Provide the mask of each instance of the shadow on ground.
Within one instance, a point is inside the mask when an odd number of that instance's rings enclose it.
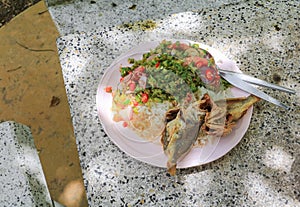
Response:
[[[0,27],[4,25],[8,22],[14,17],[29,7],[40,1],[41,0],[21,0],[23,1],[17,0],[1,0],[0,3]]]

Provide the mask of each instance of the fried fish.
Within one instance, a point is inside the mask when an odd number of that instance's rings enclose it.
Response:
[[[199,137],[200,136],[223,136],[229,134],[237,121],[243,116],[250,107],[260,99],[252,95],[244,98],[230,98],[225,100],[214,102],[207,93],[202,98],[202,99],[191,104],[187,107],[176,107],[167,111],[165,115],[165,126],[161,137],[161,141],[165,153],[168,158],[167,164],[167,168],[170,175],[175,175],[177,162],[185,157],[192,148]]]
[[[185,156],[190,150],[197,139],[201,125],[204,123],[204,117],[206,113],[199,108],[200,104],[204,100],[200,100],[192,104],[186,108],[177,108],[171,109],[166,113],[165,120],[165,127],[162,133],[161,142],[162,142],[164,151],[168,158],[167,167],[168,171],[171,175],[175,175],[177,162]]]

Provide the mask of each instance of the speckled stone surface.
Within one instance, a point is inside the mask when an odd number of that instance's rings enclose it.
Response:
[[[72,19],[72,24],[79,33],[66,35],[58,39],[57,43],[69,102],[88,199],[90,206],[279,206],[300,206],[300,143],[299,106],[300,68],[299,1],[253,1],[249,0],[209,7],[190,5],[194,10],[178,11],[171,15],[162,16],[153,20],[157,26],[151,30],[145,30],[137,25],[133,28],[122,28],[115,21],[121,20],[107,19],[106,27],[88,28],[88,33],[82,33],[76,24],[81,24],[81,20]],[[105,69],[122,53],[142,42],[163,38],[182,38],[198,41],[218,49],[235,62],[243,72],[296,90],[296,96],[265,89],[270,95],[292,107],[289,112],[262,100],[255,105],[251,123],[247,132],[239,144],[225,156],[211,163],[197,167],[179,170],[175,177],[169,176],[164,169],[153,167],[129,157],[115,146],[104,131],[97,116],[96,103],[96,89]],[[163,9],[168,10],[172,8],[173,3],[169,1]],[[123,16],[130,18],[130,12],[124,12]],[[67,32],[70,28],[66,25],[61,30]],[[70,13],[75,13],[79,10],[74,8]],[[194,3],[186,0],[186,4]]]
[[[145,1],[125,0],[117,0],[113,1],[105,0],[83,1],[75,0],[71,1],[65,0],[46,0],[49,7],[49,11],[53,18],[60,33],[63,35],[71,34],[77,32],[96,32],[100,30],[104,27],[107,27],[149,19],[149,18],[158,21],[168,18],[170,15],[182,12],[197,10],[201,8],[211,8],[223,5],[235,4],[244,0],[187,0],[182,3],[179,1],[173,1],[169,0],[165,1],[157,0]]]
[[[12,206],[46,206],[44,207],[52,206],[52,202],[50,196],[44,176],[39,158],[31,134],[30,129],[24,125],[13,122],[4,122],[0,124],[0,144],[1,148],[0,159],[0,189],[1,193],[0,198],[0,205],[5,207]]]

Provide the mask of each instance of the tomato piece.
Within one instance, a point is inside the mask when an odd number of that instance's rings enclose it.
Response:
[[[196,67],[199,68],[205,66],[209,65],[208,64],[208,60],[205,58],[198,57],[194,57],[193,61],[194,61]]]
[[[138,101],[134,100],[133,100],[132,104],[133,102],[133,106],[135,106],[135,107],[139,105]]]
[[[205,73],[205,75],[208,81],[212,81],[214,79],[214,75],[210,69],[207,69]]]
[[[201,73],[200,79],[209,87],[211,86],[216,88],[219,87],[220,83],[220,77],[218,73],[218,70],[214,67],[210,67],[204,66],[199,69]]]
[[[123,124],[123,127],[127,127],[128,126],[128,122],[123,122],[122,126]]]
[[[174,43],[170,45],[167,47],[170,49],[176,49],[177,46],[176,43]]]
[[[136,87],[136,83],[135,82],[131,82],[129,85],[129,89],[130,91],[134,91]]]
[[[184,43],[181,43],[179,47],[180,49],[185,50],[189,49],[190,47],[190,46]]]
[[[105,89],[105,90],[107,93],[111,93],[112,91],[112,87],[111,86],[107,86]]]
[[[185,50],[189,48],[190,48],[190,46],[184,43],[182,43],[176,42],[168,46],[169,49],[176,49]]]
[[[143,93],[141,99],[141,100],[143,103],[147,103],[149,98],[148,94],[147,93]]]

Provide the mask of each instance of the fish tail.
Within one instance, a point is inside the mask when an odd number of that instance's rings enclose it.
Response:
[[[171,176],[174,176],[176,173],[176,164],[169,162],[167,164],[168,171]]]

